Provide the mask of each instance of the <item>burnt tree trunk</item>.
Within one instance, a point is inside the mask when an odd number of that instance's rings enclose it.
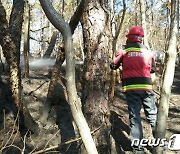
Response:
[[[47,97],[47,99],[50,99],[54,91],[55,86],[56,86],[60,71],[60,67],[61,67],[65,59],[65,53],[64,48],[59,47],[58,50],[57,56],[56,59],[52,73],[51,78],[51,80],[49,86]]]
[[[12,11],[10,16],[9,27],[11,36],[14,43],[16,47],[16,55],[18,59],[18,65],[20,61],[20,44],[21,40],[22,26],[23,21],[24,5],[24,0],[13,0],[13,6]]]
[[[65,59],[65,53],[64,48],[59,47],[58,50],[58,51],[56,59],[52,72],[51,79],[49,85],[47,97],[46,102],[44,104],[43,109],[42,113],[43,111],[40,121],[43,123],[47,123],[48,115],[49,117],[49,112],[51,108],[51,99],[53,95],[55,88],[55,87],[57,84],[60,72],[60,69]]]
[[[26,1],[25,5],[24,20],[24,62],[25,66],[24,64],[25,70],[25,77],[28,77],[29,75],[29,57],[28,59],[29,55],[28,57],[29,51],[29,44],[30,46],[29,42],[29,38],[30,22],[30,9],[28,1]]]
[[[83,15],[82,21],[84,34],[84,41],[85,49],[84,47],[85,57],[85,66],[84,73],[85,71],[84,92],[84,96],[83,100],[84,108],[84,113],[87,120],[91,129],[93,130],[99,127],[102,127],[94,137],[95,142],[98,149],[98,152],[103,154],[110,153],[110,145],[109,140],[110,124],[109,120],[110,112],[108,104],[109,98],[110,80],[110,76],[111,72],[109,68],[109,62],[111,53],[109,48],[110,28],[109,23],[108,16],[103,8],[104,8],[103,4],[98,0],[97,1],[93,0],[88,0],[88,6]]]
[[[21,18],[22,16],[21,14],[17,14],[21,12],[23,15],[23,8],[21,11],[17,12],[17,7],[15,10],[15,6],[24,5],[22,0],[21,2],[20,0],[20,4],[17,4],[17,1],[14,1],[14,4],[10,20],[10,27],[8,26],[8,22],[6,19],[6,13],[1,1],[0,2],[0,43],[2,47],[4,56],[5,56],[10,68],[10,80],[12,93],[14,101],[19,110],[22,105],[20,100],[21,96],[21,82],[19,64],[20,45],[21,33],[21,29],[22,23],[19,23],[23,21],[22,20]],[[18,21],[17,15],[18,16],[20,17]]]
[[[59,33],[58,31],[54,31],[52,36],[48,47],[43,57],[44,58],[49,58],[50,57],[56,43],[57,37]]]
[[[17,108],[20,112],[21,123],[22,127],[29,123],[30,128],[29,129],[34,131],[34,133],[37,127],[36,123],[33,120],[31,116],[27,110],[26,112],[26,109],[22,101],[21,92],[22,91],[21,84],[21,78],[19,65],[20,49],[20,43],[21,29],[22,23],[18,23],[23,21],[21,19],[21,14],[19,14],[18,8],[14,8],[15,12],[12,12],[11,19],[11,23],[9,28],[8,23],[8,22],[6,18],[6,14],[4,6],[3,6],[1,0],[0,3],[0,43],[2,47],[3,51],[3,53],[9,66],[10,72],[10,82],[13,100]],[[14,3],[18,3],[18,1],[22,5],[24,5],[24,1],[21,1],[15,0]],[[20,4],[18,6],[17,4],[13,7],[19,6]],[[17,14],[15,13],[17,10]],[[18,30],[15,28],[19,28]],[[13,22],[14,19],[14,24]],[[17,34],[17,39],[16,37]]]

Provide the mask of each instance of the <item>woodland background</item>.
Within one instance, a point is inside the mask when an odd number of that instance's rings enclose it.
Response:
[[[154,86],[158,108],[158,119],[156,133],[157,138],[169,137],[173,134],[180,133],[179,121],[180,81],[179,22],[179,0],[164,0],[159,1],[153,0],[71,0],[64,0],[60,1],[56,0],[42,0],[38,1],[34,0],[0,0],[0,43],[1,47],[0,52],[0,151],[3,153],[68,153],[89,153],[93,154],[98,153],[106,154],[127,153],[131,152],[130,142],[128,138],[128,114],[124,96],[121,92],[121,83],[120,78],[121,70],[111,71],[109,65],[113,58],[115,52],[125,44],[126,40],[126,36],[130,27],[141,24],[145,32],[144,44],[153,52],[156,58],[157,64],[156,80]],[[145,133],[145,137],[152,137],[149,127],[142,111],[143,121],[143,126]],[[160,153],[166,151],[174,153],[164,148],[157,147],[153,149],[146,149],[146,153]]]

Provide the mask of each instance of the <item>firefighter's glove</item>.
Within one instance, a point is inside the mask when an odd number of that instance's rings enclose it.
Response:
[[[113,70],[115,70],[119,67],[117,65],[112,62],[110,65],[110,68]]]

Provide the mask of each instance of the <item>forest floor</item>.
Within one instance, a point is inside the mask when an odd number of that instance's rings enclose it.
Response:
[[[71,130],[75,129],[74,123],[72,121],[72,117],[68,103],[65,100],[63,93],[63,88],[59,82],[56,88],[53,98],[52,103],[52,108],[51,112],[52,114],[50,122],[56,119],[56,124],[52,125],[51,124],[44,126],[47,127],[43,131],[38,134],[25,133],[25,136],[22,138],[19,130],[16,124],[18,120],[14,117],[14,113],[17,112],[16,107],[13,105],[10,90],[9,83],[9,79],[6,73],[1,72],[0,85],[1,90],[0,101],[0,151],[4,154],[11,154],[30,153],[35,154],[39,150],[55,147],[53,152],[45,152],[48,153],[55,153],[74,154],[78,153],[78,145],[82,143],[79,139],[78,144],[75,142],[71,142],[73,138],[77,137],[77,133]],[[41,113],[43,102],[45,102],[47,94],[50,79],[50,75],[49,68],[44,68],[42,69],[35,69],[30,71],[30,77],[22,79],[24,101],[30,112],[33,118],[37,121],[41,118]],[[129,126],[127,105],[124,96],[121,92],[120,85],[116,84],[115,96],[114,101],[110,104],[112,128],[112,135],[115,139],[116,143],[120,145],[120,151],[128,153],[131,149],[130,142],[128,138]],[[170,103],[169,117],[167,122],[168,126],[166,136],[168,140],[172,134],[180,134],[180,70],[176,69],[174,82],[172,88],[172,93]],[[142,111],[142,121],[144,133],[144,138],[151,138],[152,136],[150,127],[145,117],[143,110]],[[167,153],[168,154],[180,153],[180,151],[172,151],[168,150]],[[157,101],[159,98],[158,94],[156,94]],[[61,144],[58,149],[57,146],[60,142]],[[150,153],[147,149],[146,154]],[[69,144],[65,143],[70,140]]]

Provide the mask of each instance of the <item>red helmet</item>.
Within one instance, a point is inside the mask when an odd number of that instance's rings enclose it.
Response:
[[[134,26],[136,27],[132,27],[129,31],[129,33],[125,36],[128,37],[130,35],[134,35],[142,37],[144,37],[144,31],[142,27],[140,26]]]

